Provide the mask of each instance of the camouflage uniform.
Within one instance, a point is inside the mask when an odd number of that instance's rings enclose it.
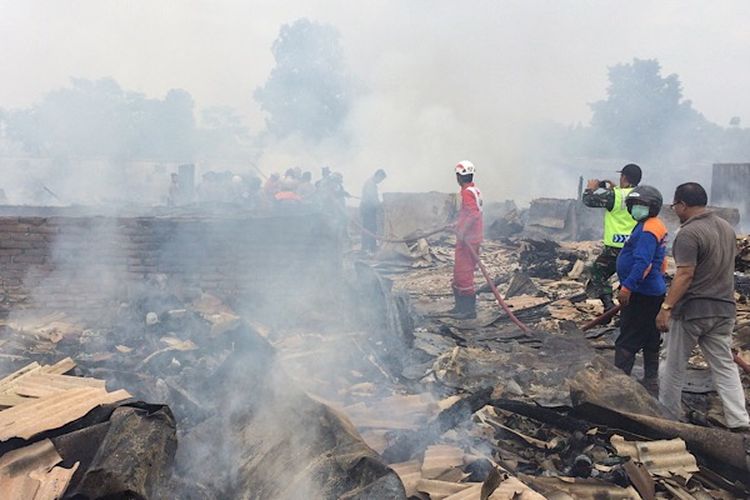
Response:
[[[594,298],[599,298],[604,295],[613,295],[612,287],[609,282],[610,277],[616,272],[616,262],[621,249],[613,247],[604,246],[602,252],[594,262],[591,271],[591,277],[586,286],[586,292],[589,297]]]
[[[591,275],[589,280],[586,285],[586,292],[589,297],[594,298],[600,298],[604,295],[609,296],[613,294],[612,288],[609,282],[610,277],[616,272],[616,264],[617,258],[621,249],[605,245],[601,253],[594,262],[591,271]],[[615,195],[613,191],[608,189],[600,189],[594,190],[586,189],[583,194],[582,201],[586,206],[594,208],[605,208],[612,211],[615,201]]]

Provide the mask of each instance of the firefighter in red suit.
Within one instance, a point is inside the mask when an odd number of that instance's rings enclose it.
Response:
[[[481,193],[474,183],[473,178],[475,171],[474,165],[468,161],[462,161],[455,166],[456,178],[460,187],[461,207],[455,224],[456,240],[454,269],[452,286],[455,300],[455,307],[449,312],[457,319],[469,319],[476,318],[476,296],[474,284],[474,274],[477,264],[477,260],[469,249],[474,249],[474,254],[478,257],[483,237],[482,202]]]

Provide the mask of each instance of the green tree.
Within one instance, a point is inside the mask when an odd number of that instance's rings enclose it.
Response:
[[[318,23],[302,18],[291,24],[283,25],[272,47],[272,51],[276,64],[264,86],[257,89],[253,95],[267,114],[266,123],[269,132],[280,137],[296,134],[317,140],[336,134],[350,109],[351,89],[337,30],[332,26]]]
[[[658,60],[633,59],[633,63],[616,65],[609,68],[609,82],[606,99],[590,105],[593,112],[591,124],[594,133],[601,143],[613,149],[609,153],[623,157],[636,157],[653,156],[672,148],[668,142],[701,135],[701,130],[709,125],[706,119],[692,108],[692,102],[683,99],[682,88],[678,76],[674,73],[663,78]]]
[[[111,77],[99,80],[73,79],[71,86],[50,92],[37,104],[25,109],[6,111],[5,116],[6,137],[20,144],[30,153],[56,157],[78,156],[83,157],[103,157],[117,159],[149,158],[181,161],[191,159],[195,132],[193,112],[194,103],[189,93],[180,89],[170,90],[164,99],[150,99],[139,93],[124,90]]]

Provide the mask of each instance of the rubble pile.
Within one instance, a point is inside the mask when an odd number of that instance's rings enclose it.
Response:
[[[175,422],[169,407],[138,402],[125,390],[108,391],[103,380],[65,375],[77,367],[71,358],[66,358],[52,365],[29,364],[0,380],[0,486],[5,498],[54,499],[64,496],[87,498],[118,497],[147,498],[159,495],[170,474],[176,447]]]
[[[750,269],[750,236],[746,236],[737,238],[737,254],[735,260],[735,268],[737,272],[744,273]]]
[[[215,297],[204,294],[188,302],[165,290],[151,290],[148,295],[124,304],[97,325],[86,325],[59,313],[35,320],[16,318],[4,326],[4,355],[8,365],[34,360],[32,367],[67,354],[79,359],[75,369],[77,385],[94,384],[90,390],[105,393],[104,385],[115,390],[114,395],[164,403],[157,407],[169,413],[173,441],[170,445],[165,477],[142,478],[143,498],[161,497],[182,498],[235,498],[251,492],[258,498],[292,498],[305,491],[317,491],[321,497],[338,498],[354,491],[397,498],[403,489],[397,477],[364,442],[345,417],[302,392],[287,375],[269,340],[278,341],[274,330],[263,325],[251,326]],[[75,416],[88,421],[108,399],[99,397]],[[131,448],[132,461],[144,464],[150,463],[149,454]],[[114,468],[133,467],[111,454],[109,460]],[[79,444],[75,452],[85,457],[92,453],[88,445]],[[74,366],[69,357],[61,366],[70,371]],[[67,491],[79,491],[75,476]],[[121,429],[120,440],[129,440],[128,429]],[[62,384],[45,375],[44,383]],[[14,394],[3,394],[4,401],[19,397]],[[58,372],[60,363],[49,369]],[[41,382],[32,379],[36,388]]]
[[[547,497],[566,494],[576,498],[744,498],[748,496],[747,437],[722,429],[721,405],[711,385],[710,374],[698,351],[691,360],[685,397],[690,423],[678,423],[637,381],[614,368],[610,362],[617,327],[609,325],[581,333],[578,327],[602,312],[600,302],[586,300],[584,292],[585,270],[597,254],[597,245],[591,242],[508,241],[483,244],[483,259],[516,314],[533,329],[527,334],[515,328],[481,287],[479,317],[473,321],[456,321],[443,314],[451,306],[450,288],[451,266],[437,263],[431,268],[392,273],[394,288],[410,295],[417,318],[413,346],[414,362],[400,373],[431,395],[439,395],[433,415],[425,417],[420,429],[393,429],[381,434],[363,430],[363,436],[381,448],[383,455],[400,475],[409,493],[419,498],[480,498],[513,498],[528,494],[519,489],[507,496],[487,496],[487,471],[497,471],[505,481],[512,480]],[[750,308],[740,303],[735,345],[741,358],[750,355],[748,331]],[[430,462],[428,450],[439,450],[446,463],[441,475],[424,474],[425,464]],[[444,424],[448,403],[468,402]],[[450,240],[433,240],[430,248],[450,245]],[[480,463],[486,464],[485,477],[473,473]],[[653,466],[675,459],[669,471]],[[366,405],[375,412],[376,401]],[[746,391],[750,381],[745,375]]]
[[[97,497],[172,498],[408,498],[449,500],[567,498],[741,498],[750,496],[749,436],[726,432],[708,371],[698,351],[691,360],[685,400],[690,421],[680,423],[633,378],[624,375],[610,363],[616,323],[582,332],[580,326],[602,312],[601,304],[584,296],[586,269],[598,252],[597,243],[525,239],[490,241],[482,246],[482,259],[515,314],[531,328],[521,332],[497,306],[488,286],[479,288],[477,320],[458,321],[448,317],[454,236],[441,235],[426,239],[415,233],[412,243],[387,245],[371,260],[349,253],[339,285],[308,300],[278,303],[279,317],[255,315],[197,287],[172,287],[158,279],[98,317],[79,318],[62,312],[15,314],[1,325],[0,436],[0,479],[17,498]],[[750,305],[740,303],[735,343],[738,358],[750,360]],[[439,196],[432,203],[440,214],[451,211]]]

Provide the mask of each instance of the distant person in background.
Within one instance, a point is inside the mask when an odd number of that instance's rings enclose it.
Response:
[[[590,280],[586,286],[586,291],[589,297],[601,299],[605,311],[612,309],[614,305],[612,297],[613,293],[609,280],[616,271],[616,264],[619,253],[636,225],[636,221],[632,218],[626,207],[625,200],[627,196],[640,182],[642,175],[641,167],[634,164],[628,164],[620,172],[619,186],[615,186],[611,181],[601,181],[597,179],[590,179],[582,197],[582,201],[586,206],[596,208],[605,208],[604,225],[603,250],[594,262]]]
[[[296,191],[299,196],[305,201],[311,201],[315,193],[316,189],[312,182],[312,176],[311,172],[307,171],[301,175],[300,182],[297,187]]]
[[[260,178],[256,176],[251,176],[247,182],[247,198],[245,201],[246,206],[252,209],[256,209],[263,208],[263,202],[261,194],[262,192],[262,183]]]
[[[378,184],[382,182],[386,177],[386,173],[383,169],[379,169],[366,181],[363,186],[360,204],[360,214],[363,228],[362,235],[362,250],[367,253],[371,254],[377,252],[377,241],[373,234],[378,234],[377,225],[378,212],[382,205],[378,188]]]
[[[315,182],[315,188],[319,188],[326,183],[329,179],[331,172],[331,168],[326,166],[321,168],[321,179]]]
[[[235,203],[243,203],[247,198],[247,193],[244,180],[241,176],[237,175],[233,175],[231,179],[231,201]]]
[[[281,180],[281,190],[284,191],[294,192],[299,184],[300,180],[298,176],[297,169],[293,168],[288,168]]]
[[[272,173],[265,183],[263,187],[263,191],[265,196],[272,200],[276,193],[280,191],[281,189],[280,177],[278,173]]]
[[[167,206],[171,207],[178,206],[179,202],[180,189],[178,181],[178,176],[175,172],[170,175],[170,182],[167,201]]]
[[[329,182],[332,198],[340,212],[346,216],[346,199],[352,197],[345,189],[343,185],[343,175],[338,172],[334,172],[329,177],[330,181]]]

